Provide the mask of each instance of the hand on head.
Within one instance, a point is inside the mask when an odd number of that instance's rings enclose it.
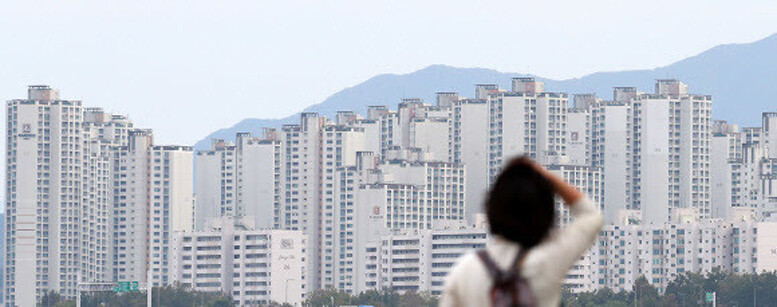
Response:
[[[549,171],[526,155],[523,155],[513,159],[510,163],[511,166],[526,166],[535,170],[539,175],[547,180],[551,185],[555,193],[561,197],[567,205],[572,205],[582,198],[584,195],[575,187],[567,183],[564,179]]]

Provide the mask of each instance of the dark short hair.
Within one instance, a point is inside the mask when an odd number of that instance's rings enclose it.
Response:
[[[541,242],[547,235],[553,226],[555,219],[555,211],[554,192],[549,181],[536,170],[529,158],[522,156],[514,159],[504,168],[492,187],[485,204],[485,210],[488,220],[491,233],[517,243],[524,248],[532,248]]]

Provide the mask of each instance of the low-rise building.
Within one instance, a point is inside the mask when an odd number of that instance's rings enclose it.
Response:
[[[210,231],[178,232],[174,238],[174,260],[173,281],[184,287],[203,292],[220,292],[231,296],[235,304],[242,306],[250,306],[265,305],[271,302],[286,303],[299,307],[304,299],[305,287],[305,238],[301,231],[268,229],[253,230],[233,218],[224,218],[213,224]]]

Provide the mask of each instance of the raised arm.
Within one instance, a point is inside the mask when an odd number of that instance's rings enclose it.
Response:
[[[574,220],[563,229],[537,248],[546,251],[547,256],[546,260],[552,262],[553,266],[559,268],[558,274],[565,275],[567,271],[592,244],[603,227],[603,218],[593,202],[575,187],[566,182],[560,177],[534,162],[535,169],[550,182],[554,190],[564,201],[571,213]]]

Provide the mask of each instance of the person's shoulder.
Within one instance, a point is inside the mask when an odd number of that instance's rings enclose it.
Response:
[[[476,270],[480,265],[480,261],[476,253],[477,252],[468,252],[460,257],[456,264],[452,269],[449,274],[449,281],[453,279],[462,274],[466,274],[471,273],[472,270]]]

